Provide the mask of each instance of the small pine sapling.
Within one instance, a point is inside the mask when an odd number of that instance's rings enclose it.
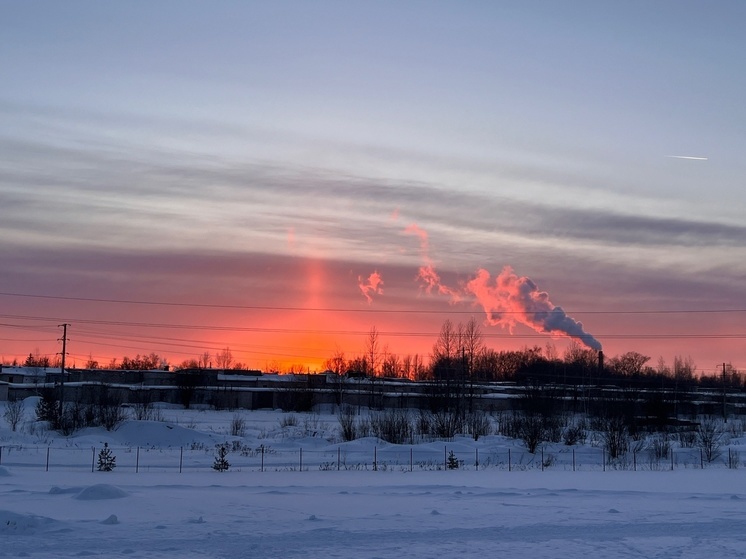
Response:
[[[452,470],[453,469],[458,469],[460,464],[458,460],[455,455],[453,450],[452,449],[449,453],[447,461],[447,468]]]
[[[220,445],[217,449],[217,454],[213,465],[213,469],[220,472],[227,471],[230,467],[230,465],[226,458],[228,451],[228,447],[225,445]]]
[[[102,448],[98,455],[98,471],[104,471],[108,472],[112,471],[116,466],[116,457],[112,453],[111,449],[108,447],[108,443],[104,443],[104,448]]]

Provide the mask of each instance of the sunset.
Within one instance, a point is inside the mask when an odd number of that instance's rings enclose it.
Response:
[[[348,559],[621,558],[743,558],[746,446],[746,9],[745,0],[140,0],[3,0],[0,11],[0,557]]]
[[[0,57],[4,84],[0,97],[0,215],[2,267],[0,357],[6,365],[35,353],[53,358],[60,352],[61,323],[69,324],[68,359],[76,366],[155,353],[172,366],[229,348],[234,362],[251,369],[320,372],[332,356],[361,357],[372,328],[388,354],[429,358],[443,322],[478,320],[487,346],[499,352],[549,344],[561,356],[571,342],[613,356],[634,351],[669,364],[677,357],[692,358],[700,372],[714,372],[726,362],[741,371],[746,365],[744,134],[739,111],[746,88],[740,6],[668,3],[481,4],[289,2],[115,4],[34,2],[8,4],[3,9]]]

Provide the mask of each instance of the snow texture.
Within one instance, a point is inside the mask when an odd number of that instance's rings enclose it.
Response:
[[[91,447],[87,446],[88,468],[59,465],[48,470],[30,463],[20,450],[4,451],[0,482],[0,557],[47,558],[86,557],[179,559],[186,558],[407,558],[456,557],[604,558],[743,557],[746,549],[746,485],[744,468],[687,468],[638,471],[546,469],[532,468],[509,472],[502,469],[343,469],[314,467],[265,470],[232,468],[221,474],[210,469],[214,449],[205,450],[205,468],[180,472],[171,468],[138,471],[128,465],[108,473],[90,471]],[[309,417],[298,414],[298,427],[279,427],[280,412],[245,412],[248,446],[290,447],[300,441],[328,447],[336,422],[333,414],[310,418],[325,437],[313,437],[302,425]],[[225,431],[233,412],[180,411],[167,419],[189,424],[194,440],[232,440]],[[130,422],[127,436],[163,449],[185,443],[182,431],[144,424],[140,433],[135,422]],[[86,432],[84,442],[47,433],[47,444],[59,449],[96,444],[126,444],[120,432]],[[0,429],[1,445],[36,444],[34,437]],[[361,452],[370,452],[380,441],[370,438],[349,444]],[[421,446],[443,455],[442,444],[433,442]],[[469,448],[467,438],[453,443],[453,448]]]

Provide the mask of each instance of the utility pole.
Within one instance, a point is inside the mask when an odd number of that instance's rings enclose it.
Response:
[[[727,422],[727,418],[726,395],[726,363],[723,363],[722,366],[722,413],[724,422]]]
[[[64,387],[65,365],[66,352],[67,332],[68,323],[64,323],[58,326],[63,327],[63,337],[57,341],[62,341],[61,363],[60,372],[60,387],[59,408],[58,415],[60,424],[62,421],[64,409]]]

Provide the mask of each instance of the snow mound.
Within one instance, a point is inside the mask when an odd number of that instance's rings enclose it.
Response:
[[[123,490],[114,486],[106,484],[97,484],[84,489],[77,495],[73,498],[80,500],[101,500],[122,498],[127,496],[127,493]]]
[[[8,477],[12,475],[10,471],[7,467],[3,466],[0,466],[0,477]]]
[[[31,534],[46,529],[57,522],[50,518],[38,516],[30,514],[20,514],[4,510],[0,510],[0,534]]]
[[[116,515],[113,514],[103,521],[102,520],[102,524],[107,525],[114,525],[119,524],[119,521]]]
[[[77,487],[63,488],[57,486],[53,486],[49,491],[49,494],[53,495],[68,494],[75,493],[79,493],[82,489],[81,487]]]

